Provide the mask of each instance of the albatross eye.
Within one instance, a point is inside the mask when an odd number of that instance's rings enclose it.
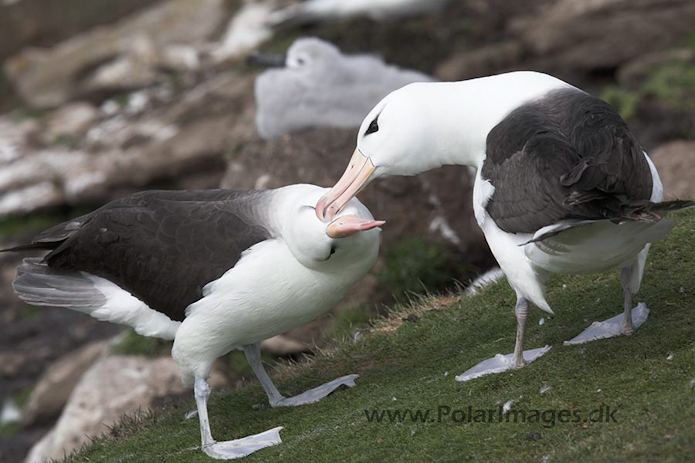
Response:
[[[365,135],[369,135],[369,134],[377,132],[379,129],[377,119],[376,119],[372,121],[367,130],[365,133]]]

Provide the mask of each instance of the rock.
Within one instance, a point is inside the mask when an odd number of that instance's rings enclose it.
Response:
[[[135,414],[150,407],[156,397],[183,393],[178,365],[170,358],[155,358],[111,356],[101,359],[86,372],[73,391],[55,427],[34,446],[25,461],[27,463],[43,462],[50,457],[58,460],[94,437],[109,432],[109,427],[120,420],[124,414]]]
[[[523,56],[523,46],[518,42],[512,40],[480,47],[473,50],[457,53],[439,65],[435,72],[435,76],[444,81],[456,81],[489,75],[493,72],[497,73],[514,69],[520,62]]]
[[[108,353],[112,340],[102,340],[84,346],[63,356],[51,365],[42,376],[32,391],[30,398],[25,408],[22,421],[25,426],[56,416],[64,406],[75,386],[80,380],[82,375],[100,358]]]
[[[261,350],[272,355],[283,356],[297,354],[310,351],[307,345],[291,338],[285,335],[279,335],[268,339],[261,341],[260,346]]]
[[[695,20],[695,3],[689,0],[562,0],[547,5],[535,14],[512,20],[509,32],[518,36],[526,52],[534,56],[537,61],[536,68],[582,71],[613,69],[643,54],[664,49],[680,40],[690,31]]]
[[[23,156],[25,152],[29,149],[28,144],[28,140],[31,135],[36,129],[37,125],[35,121],[23,121],[19,122],[13,121],[9,118],[0,116],[0,164],[9,163]]]
[[[48,115],[44,120],[45,128],[45,138],[46,142],[54,142],[62,137],[78,137],[84,135],[89,127],[96,121],[99,116],[98,110],[91,104],[84,102],[76,102],[64,106]]]
[[[18,372],[24,360],[24,358],[21,354],[12,352],[0,352],[0,375],[5,378],[11,378],[15,376]]]
[[[485,268],[491,263],[489,252],[483,236],[473,218],[471,193],[472,179],[468,168],[460,166],[448,166],[416,177],[393,177],[377,180],[360,195],[360,200],[366,204],[376,218],[387,221],[387,233],[383,233],[383,251],[409,236],[422,236],[440,243],[451,252],[474,267]],[[300,181],[320,185],[332,185],[343,173],[356,140],[356,129],[314,129],[266,142],[256,139],[245,143],[239,153],[231,158],[222,184],[223,188],[275,188]],[[463,282],[473,275],[455,275]],[[463,266],[459,269],[465,273]]]
[[[248,2],[243,5],[231,20],[223,37],[218,45],[213,51],[213,58],[218,62],[238,57],[254,49],[272,37],[272,31],[268,24],[268,20],[273,10],[272,2],[264,1],[266,2]]]
[[[41,0],[1,0],[0,5],[0,29],[2,36],[0,43],[0,62],[23,47],[28,46],[39,46],[64,40],[80,32],[103,24],[110,23],[156,2],[158,0],[120,0],[116,3],[109,0],[96,0],[86,3],[82,0],[64,0],[58,3],[52,3]]]
[[[677,61],[695,63],[695,50],[684,48],[663,50],[643,55],[638,57],[619,68],[616,77],[619,85],[628,87],[635,88],[642,84],[649,73],[659,66]]]
[[[683,140],[667,143],[654,150],[650,155],[658,171],[664,186],[665,194],[665,198],[695,198],[695,184],[692,179],[695,179],[695,141],[685,141]]]
[[[24,100],[32,106],[41,108],[57,106],[78,95],[85,94],[117,83],[116,78],[130,72],[128,87],[151,84],[158,54],[170,46],[180,44],[192,46],[205,44],[229,16],[224,0],[202,0],[194,2],[187,0],[172,0],[160,3],[136,15],[126,18],[111,26],[104,26],[71,38],[49,49],[27,49],[7,60],[5,71]],[[96,68],[96,75],[92,72]]]
[[[230,149],[255,136],[253,112],[250,102],[253,97],[253,77],[227,73],[210,79],[182,93],[170,100],[160,95],[160,90],[137,92],[130,95],[124,107],[109,115],[95,115],[95,108],[84,103],[71,104],[40,119],[21,123],[14,122],[8,117],[0,117],[0,217],[29,212],[46,207],[67,204],[76,205],[103,202],[153,184],[178,188],[217,188],[224,170],[224,155]]]
[[[80,91],[89,94],[95,93],[101,91],[114,93],[120,91],[134,90],[152,85],[157,81],[157,73],[153,63],[128,56],[124,57],[120,57],[100,67],[83,83]]]

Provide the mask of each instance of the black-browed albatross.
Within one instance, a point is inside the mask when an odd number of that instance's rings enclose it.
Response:
[[[59,225],[39,234],[32,244],[15,247],[5,251],[50,250],[44,258],[28,258],[20,265],[13,287],[20,298],[30,304],[63,307],[86,313],[100,320],[129,325],[142,335],[174,340],[172,354],[180,368],[184,384],[193,384],[201,429],[202,450],[211,457],[222,459],[240,458],[262,448],[281,442],[278,427],[254,436],[227,442],[215,442],[211,436],[206,404],[210,391],[207,380],[214,360],[235,348],[241,348],[266,392],[272,406],[292,406],[318,401],[342,385],[353,386],[356,375],[345,376],[289,399],[281,396],[261,364],[259,342],[305,323],[330,310],[372,266],[378,254],[380,222],[357,200],[349,201],[342,214],[327,224],[317,218],[313,206],[326,189],[311,185],[294,185],[269,191],[218,190],[188,191],[147,191],[116,200],[91,213]]]
[[[522,352],[529,302],[548,312],[553,313],[546,300],[544,283],[549,273],[598,273],[619,266],[625,298],[623,323],[616,331],[628,334],[633,333],[632,297],[639,289],[650,244],[663,238],[674,224],[661,216],[667,212],[693,205],[689,202],[662,202],[663,190],[657,171],[618,113],[608,104],[552,76],[534,72],[517,72],[453,83],[415,83],[387,95],[366,117],[358,135],[357,148],[342,178],[317,204],[317,216],[330,219],[373,178],[389,175],[412,175],[444,165],[459,164],[478,168],[473,195],[475,216],[500,266],[517,296],[515,312],[518,323],[515,353],[490,359],[456,378],[462,381],[486,373],[521,367],[548,351],[549,347]],[[616,327],[605,324],[592,327],[592,337],[614,336]]]

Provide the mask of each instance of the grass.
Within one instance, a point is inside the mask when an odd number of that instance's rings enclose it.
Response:
[[[562,342],[578,334],[593,320],[604,319],[621,312],[622,294],[617,271],[603,275],[553,278],[548,285],[548,298],[557,315],[551,318],[538,310],[532,310],[526,347],[555,346],[547,355],[520,371],[488,376],[461,385],[452,378],[487,357],[512,351],[516,326],[512,311],[514,294],[505,282],[494,284],[471,298],[457,295],[425,298],[378,322],[356,342],[343,344],[305,364],[279,368],[274,375],[279,389],[289,396],[341,375],[359,372],[358,387],[338,392],[319,403],[295,408],[255,408],[251,405],[268,402],[259,384],[255,381],[241,389],[213,390],[210,407],[213,435],[220,440],[232,439],[283,425],[283,444],[251,454],[244,462],[346,462],[399,461],[410,462],[515,461],[670,462],[691,461],[695,452],[695,326],[692,322],[695,297],[693,270],[695,266],[695,211],[677,216],[678,225],[666,240],[654,246],[638,301],[646,301],[652,310],[649,320],[635,335],[594,342],[583,346],[563,347]],[[120,425],[118,434],[100,439],[70,458],[68,462],[212,462],[199,451],[198,420],[184,421],[184,407]],[[440,406],[467,412],[469,408],[495,411],[511,398],[515,412],[545,411],[535,422],[470,422],[437,417]],[[425,422],[369,422],[364,410],[431,410]],[[560,410],[579,411],[586,417],[590,411],[608,406],[617,422],[560,422]],[[417,321],[403,322],[405,314],[417,313]],[[538,392],[546,384],[553,388],[546,394]],[[541,316],[547,318],[544,325],[537,324]],[[194,407],[192,397],[186,407]]]
[[[634,88],[630,88],[615,86],[607,86],[600,97],[616,108],[626,120],[634,119],[638,116],[639,102],[646,98],[654,98],[671,109],[685,111],[695,111],[695,64],[689,60],[679,59],[674,59],[668,62],[663,63],[650,69],[642,82]]]
[[[383,266],[376,271],[376,276],[380,282],[396,300],[400,301],[409,294],[422,294],[432,291],[442,290],[452,285],[453,262],[447,258],[446,248],[442,245],[419,237],[408,237],[396,244],[383,254]]]
[[[168,352],[171,352],[172,343],[155,338],[138,335],[133,329],[128,329],[123,335],[111,348],[111,353],[117,355],[132,355],[137,356],[152,357],[164,355]]]

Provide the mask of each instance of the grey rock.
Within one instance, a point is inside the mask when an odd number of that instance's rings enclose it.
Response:
[[[130,191],[146,188],[154,183],[179,188],[212,188],[217,186],[224,170],[224,155],[228,150],[254,136],[253,113],[249,103],[252,97],[253,77],[227,73],[212,78],[183,92],[175,99],[159,101],[150,93],[135,93],[126,107],[109,116],[95,115],[93,108],[81,104],[69,105],[38,120],[18,124],[7,117],[0,117],[0,217],[31,212],[42,208],[64,204],[75,205],[109,200]]]
[[[127,357],[114,356],[104,358],[96,363],[86,372],[72,392],[68,401],[55,427],[34,446],[25,460],[25,463],[41,463],[50,458],[58,460],[75,449],[88,442],[90,437],[95,437],[109,431],[108,427],[119,421],[124,414],[134,414],[149,408],[156,397],[183,393],[177,364],[170,358],[162,358],[150,359],[142,357]]]
[[[43,0],[2,0],[0,4],[0,31],[4,32],[0,45],[0,61],[26,46],[38,46],[63,40],[88,29],[117,20],[140,9],[145,8],[158,0],[120,0],[116,3],[109,0],[95,0],[88,2],[81,0],[63,0],[59,2],[47,2]]]
[[[695,184],[692,179],[695,179],[695,141],[687,140],[680,140],[667,143],[652,151],[650,155],[660,175],[664,188],[665,197],[670,198],[695,198]]]
[[[642,84],[647,76],[655,69],[665,64],[677,61],[695,63],[695,50],[684,48],[679,48],[668,50],[662,50],[637,57],[619,68],[616,75],[617,80],[620,85],[634,88]]]
[[[173,0],[160,3],[113,25],[103,26],[76,36],[47,49],[26,49],[6,61],[5,71],[25,101],[35,107],[55,107],[74,97],[100,88],[98,84],[114,84],[113,79],[120,73],[132,72],[130,85],[149,85],[158,54],[169,46],[178,44],[201,45],[207,42],[229,15],[224,0],[204,0],[193,2],[186,0]],[[91,71],[97,66],[96,77]]]
[[[72,391],[84,373],[100,358],[108,353],[111,340],[104,340],[88,344],[74,351],[67,354],[56,361],[46,370],[32,391],[30,398],[24,409],[22,421],[24,425],[30,425],[36,422],[56,416],[66,403]]]
[[[53,142],[61,137],[78,137],[84,135],[89,127],[93,125],[99,117],[99,113],[97,108],[90,104],[85,102],[75,102],[63,106],[50,114],[44,119],[45,129],[43,134],[46,142]]]
[[[689,0],[561,0],[544,6],[540,12],[513,20],[509,30],[519,37],[527,53],[534,56],[538,66],[545,69],[585,71],[615,68],[643,54],[663,49],[675,43],[691,30],[695,20],[695,3]]]
[[[513,69],[521,61],[523,54],[523,48],[519,41],[512,40],[487,45],[471,50],[457,53],[439,65],[435,71],[436,77],[444,81],[456,81],[488,75],[493,71],[500,72]]]

